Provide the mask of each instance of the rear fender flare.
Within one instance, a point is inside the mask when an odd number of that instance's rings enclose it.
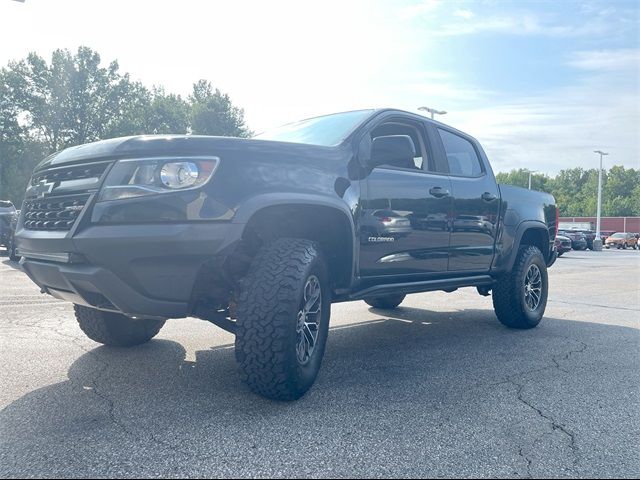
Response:
[[[526,232],[533,229],[540,231],[543,236],[544,241],[543,242],[547,248],[543,248],[542,253],[546,262],[549,262],[552,251],[551,245],[549,243],[549,233],[547,225],[545,223],[538,221],[531,220],[522,222],[517,226],[514,237],[514,240],[511,246],[511,250],[507,253],[508,257],[508,260],[506,264],[506,270],[510,272],[515,263],[522,239]]]

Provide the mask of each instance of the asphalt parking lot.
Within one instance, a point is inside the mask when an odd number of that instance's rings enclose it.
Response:
[[[468,289],[452,293],[432,293],[409,296],[402,307],[392,312],[375,311],[362,302],[332,306],[332,328],[322,371],[314,388],[298,403],[276,403],[253,395],[240,381],[234,358],[232,336],[212,325],[194,319],[169,321],[156,340],[135,349],[105,348],[85,338],[76,325],[70,305],[45,296],[4,256],[0,265],[0,477],[208,476],[387,477],[637,477],[640,473],[640,251],[568,252],[550,270],[550,297],[545,321],[533,331],[511,331],[499,325],[489,300]]]

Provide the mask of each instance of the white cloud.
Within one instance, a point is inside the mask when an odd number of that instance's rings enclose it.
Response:
[[[455,16],[466,19],[470,19],[474,17],[474,13],[470,10],[466,9],[459,9],[454,12],[454,16]]]
[[[597,21],[572,25],[565,22],[558,23],[529,12],[524,12],[520,14],[476,15],[469,11],[462,11],[472,13],[470,17],[459,14],[460,10],[453,14],[465,20],[450,22],[434,25],[433,34],[440,37],[470,35],[482,33],[493,33],[523,36],[530,35],[557,37],[578,37],[598,35],[603,34],[608,28],[605,23]]]
[[[637,88],[612,88],[611,84],[601,78],[592,78],[580,84],[542,95],[499,104],[490,107],[450,112],[446,119],[447,123],[473,135],[482,143],[496,171],[505,171],[515,168],[530,168],[549,173],[555,173],[564,168],[577,167],[592,168],[595,164],[595,158],[591,152],[597,148],[607,149],[611,154],[608,158],[610,164],[623,164],[629,167],[640,168],[640,142],[639,138],[640,110],[637,102],[639,93]]]
[[[576,52],[568,63],[569,65],[580,69],[598,71],[596,70],[606,71],[631,69],[640,70],[640,49],[618,49],[616,50],[604,50]]]

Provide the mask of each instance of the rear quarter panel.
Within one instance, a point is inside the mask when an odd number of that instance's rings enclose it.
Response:
[[[498,271],[505,271],[511,269],[520,239],[525,231],[530,228],[544,229],[548,234],[550,249],[555,238],[556,220],[556,205],[554,197],[547,193],[522,188],[509,185],[498,184],[501,195],[501,207],[500,212],[501,226],[496,248],[496,256],[494,261],[493,270]],[[545,255],[549,252],[543,252]]]

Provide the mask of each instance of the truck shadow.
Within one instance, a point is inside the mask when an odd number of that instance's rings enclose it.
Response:
[[[269,438],[277,438],[280,445],[298,429],[302,415],[308,428],[317,428],[321,438],[344,435],[344,421],[360,432],[370,422],[385,421],[378,416],[388,411],[409,423],[402,412],[410,405],[427,415],[431,410],[466,401],[465,416],[484,415],[482,403],[489,401],[495,386],[539,368],[555,369],[554,362],[566,362],[567,373],[571,362],[582,362],[579,353],[589,341],[637,346],[637,330],[624,327],[549,318],[536,330],[514,331],[501,327],[490,310],[439,312],[403,307],[392,312],[370,309],[379,318],[346,325],[332,326],[322,371],[313,389],[301,400],[291,403],[273,402],[254,395],[240,382],[232,344],[195,352],[195,361],[187,361],[185,349],[176,342],[158,339],[135,349],[97,347],[80,356],[67,371],[69,380],[32,391],[0,411],[0,476],[31,475],[91,476],[101,473],[85,463],[79,453],[88,447],[101,452],[100,465],[127,465],[127,475],[138,476],[148,472],[139,456],[168,451],[174,456],[210,441],[233,449],[240,445],[256,445],[270,452]],[[228,463],[247,461],[229,452]],[[293,447],[292,457],[301,462],[304,454]],[[320,439],[316,449],[323,450]],[[254,435],[259,429],[262,440]]]
[[[5,265],[15,270],[17,270],[22,271],[22,270],[18,261],[16,261],[10,260],[7,256],[0,261],[0,262]]]

